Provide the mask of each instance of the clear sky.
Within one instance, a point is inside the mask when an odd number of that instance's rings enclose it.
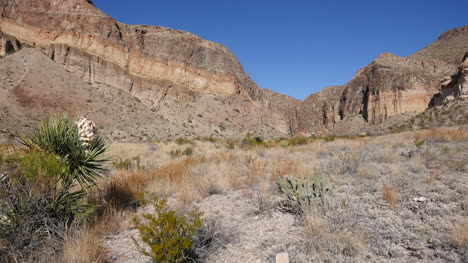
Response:
[[[238,58],[246,71],[260,87],[269,89],[301,99],[320,90],[324,87],[344,84],[354,76],[358,69],[367,65],[381,53],[390,52],[400,56],[407,56],[435,41],[440,34],[451,28],[468,25],[468,0],[370,0],[355,1],[273,0],[238,0],[234,1],[212,0],[177,0],[173,1],[139,0],[93,0],[96,6],[119,21],[128,24],[142,24],[163,26],[191,32],[204,38],[227,46]]]

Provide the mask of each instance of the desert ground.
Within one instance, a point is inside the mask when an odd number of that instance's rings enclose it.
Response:
[[[338,138],[320,138],[297,142],[293,140],[272,141],[253,145],[240,142],[185,140],[139,144],[121,143],[113,144],[111,148],[114,162],[108,175],[102,179],[98,199],[102,202],[113,202],[112,212],[92,228],[78,233],[78,237],[65,244],[65,256],[71,262],[79,262],[84,256],[112,262],[151,262],[150,258],[141,254],[133,241],[139,238],[138,230],[133,227],[131,217],[152,211],[150,206],[131,205],[134,195],[142,191],[168,197],[170,207],[181,214],[196,207],[203,213],[204,225],[201,232],[209,241],[196,248],[197,262],[274,262],[276,254],[287,253],[291,262],[468,262],[468,176],[468,131],[456,128],[399,133],[374,137]],[[301,214],[291,210],[277,184],[279,177],[300,177],[325,179],[330,186],[323,208],[313,204]],[[96,240],[101,241],[100,246],[95,245]],[[122,192],[126,193],[127,198],[122,197]]]

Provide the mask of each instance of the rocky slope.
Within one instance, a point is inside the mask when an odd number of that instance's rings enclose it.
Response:
[[[157,116],[170,119],[176,128],[157,137],[198,135],[203,136],[243,136],[250,131],[274,135],[286,134],[291,130],[289,122],[288,111],[299,101],[290,97],[259,88],[244,71],[238,60],[226,47],[203,39],[187,32],[174,30],[168,28],[139,25],[135,26],[119,23],[96,8],[90,1],[80,0],[58,1],[47,0],[25,1],[1,0],[0,5],[0,55],[6,55],[26,47],[30,47],[39,50],[70,73],[91,84],[98,90],[103,86],[108,86],[134,97]],[[94,114],[91,109],[84,106],[80,113]],[[152,122],[155,127],[167,124],[163,122]],[[43,77],[44,82],[51,80],[47,73]],[[55,93],[55,100],[60,101],[63,97]],[[205,120],[194,121],[198,116],[204,116]]]
[[[236,57],[224,46],[203,39],[190,33],[167,28],[141,25],[128,25],[118,22],[95,7],[91,1],[81,0],[55,1],[51,0],[0,0],[0,57],[0,66],[13,73],[5,77],[0,90],[8,100],[3,106],[0,124],[14,131],[24,131],[26,124],[40,117],[37,113],[64,111],[76,114],[89,114],[92,118],[107,120],[101,123],[114,128],[112,138],[119,140],[138,140],[190,136],[243,137],[248,131],[270,136],[281,136],[298,133],[307,135],[332,131],[348,125],[349,120],[360,119],[363,126],[380,125],[392,118],[419,113],[446,100],[466,93],[466,67],[460,66],[464,53],[468,51],[468,26],[449,30],[431,45],[407,58],[385,53],[363,69],[346,85],[326,88],[302,101],[258,87],[245,72]],[[32,86],[30,93],[47,94],[47,100],[63,105],[55,108],[46,103],[22,103],[18,96],[27,84]],[[117,101],[129,99],[139,102],[132,109],[142,120],[137,123],[128,115],[129,120],[119,120],[118,115],[125,115]],[[90,89],[95,93],[91,99],[96,107],[77,99],[78,108],[72,108],[73,103],[60,103],[69,100],[70,89],[84,95]],[[41,83],[57,87],[57,92],[46,92]],[[33,67],[26,67],[22,60],[41,61]],[[69,78],[81,82],[72,89],[68,83]],[[110,90],[120,99],[104,99]],[[109,107],[106,119],[99,110]],[[22,49],[29,50],[17,55]]]
[[[426,48],[406,58],[387,53],[381,55],[367,66],[359,70],[353,79],[344,86],[327,88],[316,94],[310,96],[299,106],[299,133],[310,134],[334,130],[336,126],[343,126],[343,123],[361,116],[369,125],[379,125],[395,117],[408,116],[420,113],[432,106],[439,105],[447,98],[466,97],[466,60],[463,55],[468,51],[468,26],[447,31],[435,42]]]

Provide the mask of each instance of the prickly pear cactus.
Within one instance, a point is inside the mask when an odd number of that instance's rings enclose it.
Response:
[[[286,176],[282,177],[278,176],[277,182],[280,191],[289,201],[298,213],[303,213],[305,208],[313,206],[318,206],[323,209],[325,209],[327,204],[327,198],[331,193],[332,185],[328,177],[323,175],[317,175],[310,177],[306,177],[294,178]]]

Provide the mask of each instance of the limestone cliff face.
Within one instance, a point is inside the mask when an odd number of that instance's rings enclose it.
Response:
[[[137,89],[138,83],[132,83],[132,77],[138,77],[148,79],[167,80],[194,90],[204,92],[213,92],[223,94],[234,94],[243,88],[235,80],[245,75],[240,64],[231,52],[221,45],[202,39],[190,33],[158,27],[138,26],[132,26],[119,23],[97,9],[86,0],[62,1],[40,0],[35,1],[25,0],[14,1],[4,0],[1,7],[2,17],[0,24],[1,31],[16,38],[21,42],[44,49],[51,58],[61,63],[68,69],[81,74],[90,81],[98,81],[127,90],[133,87]],[[116,78],[119,72],[114,72],[110,67],[117,67],[130,74],[130,76]],[[83,58],[83,52],[89,56]]]
[[[4,55],[23,46],[34,47],[41,50],[57,63],[61,64],[64,68],[88,82],[103,84],[129,92],[140,99],[149,107],[157,108],[163,99],[176,97],[182,100],[193,100],[197,93],[210,94],[227,97],[232,96],[251,102],[253,106],[249,108],[254,116],[263,124],[269,125],[281,132],[290,132],[291,123],[288,110],[300,101],[259,88],[245,72],[236,57],[225,47],[187,32],[161,27],[122,24],[97,9],[90,1],[80,0],[55,1],[51,0],[0,0],[0,55]]]
[[[466,97],[467,91],[466,58],[461,66],[463,56],[468,50],[468,26],[450,30],[440,36],[437,41],[407,58],[385,53],[367,66],[358,71],[355,77],[344,86],[330,87],[310,96],[303,102],[296,99],[261,88],[248,76],[235,56],[225,47],[187,32],[167,28],[141,25],[127,25],[116,21],[95,7],[90,0],[0,0],[0,56],[11,54],[25,47],[40,51],[69,72],[95,87],[108,87],[118,90],[137,98],[144,107],[162,118],[169,117],[174,127],[164,132],[168,134],[183,130],[184,134],[208,134],[225,129],[226,123],[233,124],[226,136],[239,135],[253,129],[268,131],[272,134],[279,135],[300,133],[305,135],[333,130],[336,125],[358,116],[370,125],[377,125],[394,116],[404,113],[418,113],[454,97]],[[211,116],[199,121],[198,127],[192,124],[196,116]],[[14,92],[18,87],[9,87],[4,90]]]
[[[452,76],[447,76],[442,83],[442,90],[433,97],[432,101],[431,106],[436,106],[458,98],[461,99],[468,99],[468,53],[466,53],[463,61],[459,67],[458,73]]]
[[[464,64],[459,67],[464,53],[468,51],[468,26],[451,30],[445,33],[435,42],[426,48],[406,58],[387,53],[381,55],[369,65],[359,70],[353,79],[344,86],[330,87],[308,97],[299,107],[299,122],[298,133],[310,134],[333,129],[336,123],[344,121],[355,116],[361,116],[371,125],[382,123],[389,118],[404,113],[419,113],[447,98],[458,97],[464,98],[466,91],[466,72]]]

